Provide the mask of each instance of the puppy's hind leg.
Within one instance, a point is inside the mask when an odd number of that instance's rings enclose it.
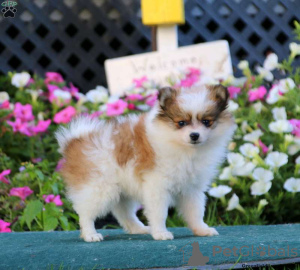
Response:
[[[85,187],[79,191],[76,192],[76,194],[70,194],[70,197],[73,202],[73,206],[76,212],[78,213],[81,232],[81,237],[87,242],[95,242],[103,240],[103,236],[96,231],[95,227],[94,222],[97,217],[102,217],[111,211],[111,207],[118,201],[118,192],[110,187],[101,186],[101,188],[92,186],[88,186],[90,187]]]
[[[122,197],[118,203],[113,207],[112,212],[113,214],[125,231],[131,234],[146,234],[150,233],[149,227],[144,225],[138,218],[136,215],[137,207],[138,207],[138,203],[128,198]]]

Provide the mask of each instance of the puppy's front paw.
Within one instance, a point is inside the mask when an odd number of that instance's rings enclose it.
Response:
[[[157,231],[159,232],[154,232],[152,233],[152,237],[156,240],[170,240],[174,239],[174,237],[172,233],[168,231]]]
[[[88,234],[81,234],[81,238],[85,239],[84,240],[84,241],[89,242],[99,242],[103,240],[103,238],[102,234],[98,233],[92,233]]]
[[[219,234],[215,228],[210,227],[206,226],[208,227],[203,227],[195,229],[193,229],[193,233],[198,236],[212,236],[219,235]]]

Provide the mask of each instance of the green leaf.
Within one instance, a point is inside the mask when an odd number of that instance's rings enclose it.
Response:
[[[36,170],[36,173],[39,179],[43,181],[44,181],[44,175],[40,170]]]
[[[44,231],[50,231],[55,229],[58,225],[58,219],[52,216],[47,215],[49,214],[44,213],[43,217],[44,227]]]
[[[42,210],[43,209],[43,205],[39,200],[36,200],[29,202],[24,211],[23,217],[25,220],[27,225],[31,230],[31,223]]]
[[[45,209],[44,213],[49,215],[50,216],[55,217],[59,218],[57,217],[61,216],[61,213],[59,208],[53,203],[49,203],[45,205]]]
[[[63,230],[68,231],[70,228],[69,223],[67,217],[63,216],[62,216],[59,218],[61,226],[63,229]]]
[[[58,226],[58,219],[61,215],[60,209],[53,203],[49,203],[45,205],[45,211],[43,211],[43,217],[44,231],[48,231],[53,230]]]

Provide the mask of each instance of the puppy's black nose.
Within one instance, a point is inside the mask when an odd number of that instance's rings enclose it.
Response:
[[[199,133],[194,132],[190,134],[190,137],[192,141],[197,141],[198,140],[200,135],[199,134]]]

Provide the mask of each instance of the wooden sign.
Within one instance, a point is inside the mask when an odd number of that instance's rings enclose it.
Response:
[[[232,67],[228,42],[223,40],[210,42],[200,44],[182,47],[172,51],[166,52],[153,52],[130,56],[106,60],[105,63],[105,68],[108,85],[111,94],[121,94],[132,85],[133,78],[139,78],[146,76],[158,83],[163,84],[167,76],[171,75],[175,70],[191,67],[199,68],[201,70],[202,76],[218,79],[225,79],[233,72]]]

